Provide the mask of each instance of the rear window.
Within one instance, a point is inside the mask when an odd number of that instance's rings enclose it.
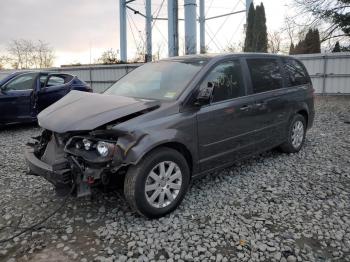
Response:
[[[251,77],[252,80],[253,90],[254,93],[259,93],[268,91],[278,89],[283,87],[283,81],[281,72],[278,61],[277,59],[247,59],[247,62]]]
[[[296,60],[292,59],[285,59],[284,62],[284,68],[286,75],[286,83],[287,87],[291,87],[296,86],[308,84],[310,82],[309,79],[308,75],[305,69],[301,63]]]

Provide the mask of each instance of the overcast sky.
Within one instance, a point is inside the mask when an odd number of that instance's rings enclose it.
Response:
[[[54,48],[56,57],[55,65],[77,62],[84,63],[90,63],[90,52],[92,63],[96,60],[104,50],[111,48],[119,50],[119,15],[118,0],[7,0],[1,0],[0,11],[0,24],[2,29],[0,33],[0,51],[4,51],[11,39],[20,39],[43,40],[47,42]],[[238,44],[242,39],[243,26],[245,19],[245,13],[208,21],[206,41],[209,46],[211,52],[219,52],[229,44]],[[290,11],[287,5],[290,1],[268,0],[262,0],[265,6],[268,30],[278,30],[282,26],[284,16]],[[144,33],[144,19],[128,11],[128,58],[133,58],[137,49],[135,44],[134,37],[139,43]],[[207,17],[244,9],[244,0],[206,0],[206,13]],[[160,50],[163,57],[167,55],[167,47],[165,38],[167,35],[167,23],[159,20],[153,28],[153,47],[154,51]],[[144,12],[144,0],[137,0],[130,6]],[[152,0],[152,10],[156,16],[162,0]],[[166,1],[159,13],[159,17],[166,17],[167,13]],[[179,24],[180,34],[180,39],[184,38],[183,22]],[[183,0],[180,0],[179,16],[183,18]],[[255,0],[256,4],[261,2]]]

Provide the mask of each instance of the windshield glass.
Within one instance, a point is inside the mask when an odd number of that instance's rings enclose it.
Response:
[[[190,81],[203,66],[205,64],[205,60],[198,60],[196,61],[164,61],[149,63],[137,68],[125,76],[105,91],[105,94],[117,95],[138,98],[162,100],[175,100],[178,96],[185,88]]]

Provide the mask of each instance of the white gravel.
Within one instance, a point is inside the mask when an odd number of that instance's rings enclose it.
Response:
[[[230,168],[195,181],[182,204],[175,212],[158,220],[148,220],[131,212],[124,200],[121,191],[97,194],[93,198],[70,199],[67,206],[42,226],[7,243],[0,245],[0,261],[182,261],[350,261],[350,124],[345,123],[350,115],[350,97],[323,97],[316,100],[316,119],[313,129],[309,131],[304,149],[297,154],[287,155],[274,150],[235,165]],[[39,133],[40,129],[34,126],[16,126],[0,131],[0,239],[10,236],[16,231],[37,221],[56,208],[62,200],[55,196],[52,186],[40,177],[26,176],[26,167],[22,153],[24,145],[30,137]]]

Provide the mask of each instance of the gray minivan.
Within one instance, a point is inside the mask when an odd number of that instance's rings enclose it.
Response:
[[[44,130],[41,136],[37,137],[35,142],[28,145],[25,154],[31,173],[42,176],[55,185],[58,190],[71,187],[78,196],[90,195],[93,187],[100,185],[110,185],[117,178],[124,183],[125,196],[131,207],[140,214],[152,218],[163,216],[176,208],[183,199],[192,179],[230,165],[234,162],[269,149],[280,147],[282,151],[289,153],[299,152],[304,142],[306,130],[312,126],[314,115],[314,90],[309,76],[303,64],[293,57],[264,54],[242,54],[204,55],[177,57],[146,64],[129,73],[101,94],[73,91],[59,101],[40,113],[38,117],[39,124]]]

